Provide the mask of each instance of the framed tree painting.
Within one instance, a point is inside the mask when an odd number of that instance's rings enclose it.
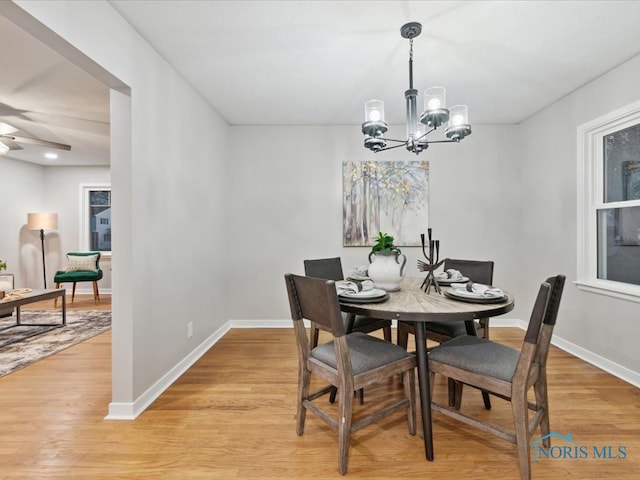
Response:
[[[343,165],[343,246],[372,246],[379,232],[383,232],[394,237],[394,244],[398,246],[420,246],[420,233],[425,231],[429,224],[428,213],[428,192],[429,167],[427,161],[405,161],[357,162],[345,161]]]

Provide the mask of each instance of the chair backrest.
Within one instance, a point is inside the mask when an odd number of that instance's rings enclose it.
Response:
[[[95,269],[96,271],[100,270],[100,266],[99,264],[101,256],[101,253],[96,251],[91,251],[87,252],[68,252],[67,254],[67,258],[69,261],[69,257],[84,257],[95,256]]]
[[[296,328],[302,324],[301,320],[306,319],[317,324],[322,328],[331,332],[335,338],[345,336],[345,328],[341,313],[334,281],[285,273],[285,279],[288,293],[292,319]]]
[[[560,303],[566,278],[564,275],[558,275],[554,277],[551,277],[545,281],[551,285],[551,289],[548,308],[547,309],[543,323],[546,325],[555,326]]]
[[[332,258],[314,259],[304,260],[305,275],[311,277],[336,281],[344,279],[343,271],[340,257],[334,257]]]
[[[562,295],[565,279],[563,275],[558,276],[549,278],[541,285],[527,330],[525,336],[525,342],[534,344],[539,343],[540,335],[544,324],[552,329],[556,323],[559,306]],[[537,314],[536,308],[539,308],[539,303],[542,289],[546,286],[548,290],[547,299],[541,316]]]
[[[551,285],[551,289],[549,296],[548,304],[540,331],[538,341],[538,346],[536,352],[535,363],[541,366],[542,370],[546,368],[546,364],[550,343],[557,317],[566,277],[563,275],[557,275],[556,277],[552,277],[546,280]]]
[[[549,278],[541,284],[534,306],[524,340],[522,349],[514,377],[514,383],[518,381],[525,385],[532,383],[528,380],[530,375],[539,375],[541,371],[545,369],[551,338],[556,321],[565,281],[564,274]]]
[[[493,277],[494,261],[489,261],[467,260],[446,258],[444,261],[444,269],[454,269],[459,271],[473,282],[488,285],[492,285],[493,281]]]

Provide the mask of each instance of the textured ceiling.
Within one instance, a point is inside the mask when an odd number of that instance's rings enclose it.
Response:
[[[364,101],[375,98],[385,101],[387,116],[392,123],[404,122],[404,92],[408,87],[408,41],[400,37],[400,26],[412,20],[423,24],[423,33],[414,40],[414,86],[421,91],[432,85],[446,86],[448,104],[468,103],[471,123],[517,123],[640,52],[640,2],[590,1],[229,1],[115,1],[111,4],[232,124],[357,124],[362,122]]]
[[[448,104],[467,103],[472,123],[517,123],[620,64],[640,53],[640,1],[265,1],[194,1],[114,0],[110,2],[231,125],[360,125],[363,115],[363,102],[374,97],[385,101],[388,122],[404,123],[404,92],[408,87],[408,41],[400,37],[400,27],[408,21],[422,22],[424,32],[414,40],[414,85],[419,91],[434,85],[446,86]],[[0,40],[6,47],[0,57],[0,120],[20,128],[19,134],[69,144],[73,147],[56,161],[43,160],[41,146],[10,153],[14,158],[45,164],[108,164],[109,120],[108,91],[103,85],[0,16]]]
[[[25,144],[23,150],[10,151],[6,156],[16,159],[44,165],[109,165],[109,91],[105,86],[9,21],[0,15],[0,44],[6,46],[0,56],[0,122],[8,123],[20,130],[14,134],[70,145],[71,151],[54,150],[39,146]],[[44,153],[54,151],[60,155],[57,160],[45,159]]]

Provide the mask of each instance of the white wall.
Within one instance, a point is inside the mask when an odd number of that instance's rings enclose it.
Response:
[[[230,196],[226,231],[230,237],[228,245],[234,265],[229,272],[230,291],[229,314],[232,319],[290,319],[283,276],[285,272],[303,273],[303,259],[341,255],[345,271],[358,264],[367,264],[369,247],[342,247],[342,160],[410,160],[418,157],[400,149],[374,154],[362,148],[363,139],[358,126],[318,127],[314,126],[250,127],[230,127],[232,148],[228,179]],[[441,240],[441,257],[492,259],[496,262],[495,283],[514,288],[521,282],[516,253],[520,253],[515,240],[518,234],[519,214],[516,179],[520,170],[515,126],[474,126],[474,133],[458,145],[433,145],[419,157],[430,161],[430,216],[434,237]],[[416,260],[423,257],[419,247],[403,247],[407,259],[406,274],[417,276]]]
[[[556,332],[556,336],[632,371],[640,378],[640,357],[637,353],[637,340],[640,336],[640,304],[578,290],[572,282],[576,280],[577,208],[577,147],[576,128],[582,124],[640,99],[640,57],[636,57],[532,117],[522,125],[523,141],[521,146],[522,166],[520,201],[522,205],[522,215],[520,225],[523,264],[527,279],[537,278],[546,273],[566,273],[567,281]],[[518,297],[523,299],[532,298],[532,290],[528,284]]]
[[[15,160],[3,155],[0,159],[0,202],[2,206],[0,210],[0,259],[7,262],[7,272],[14,274],[15,287],[21,287],[28,286],[42,288],[43,279],[42,274],[42,253],[39,232],[27,230],[27,213],[43,211],[45,207],[45,168],[40,166]],[[56,232],[49,232],[46,238],[46,260],[48,264],[52,258],[49,252],[55,252],[59,241]]]
[[[104,69],[119,80],[117,87],[130,88],[131,129],[130,145],[112,145],[112,150],[126,152],[111,159],[113,191],[131,200],[128,211],[124,205],[119,210],[130,214],[114,216],[114,232],[122,221],[122,231],[130,232],[130,242],[114,243],[113,284],[131,285],[131,293],[113,302],[113,356],[124,361],[114,360],[112,413],[117,409],[123,415],[135,414],[143,405],[139,401],[172,373],[172,369],[226,321],[226,283],[227,256],[214,245],[224,223],[226,144],[227,124],[105,1],[77,2],[18,1],[18,5],[89,58],[82,64],[92,72]],[[187,338],[187,322],[194,322],[194,336]],[[132,260],[118,263],[118,258]]]

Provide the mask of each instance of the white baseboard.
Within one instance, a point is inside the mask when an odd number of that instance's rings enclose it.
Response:
[[[516,327],[521,329],[526,330],[526,324],[523,320],[519,319],[515,319],[491,318],[490,323],[490,328],[497,327]]]
[[[231,327],[231,322],[226,322],[223,326],[211,335],[180,362],[157,381],[139,397],[135,401],[131,403],[112,402],[109,406],[109,411],[105,419],[112,420],[133,420],[139,415],[169,387],[198,360],[214,345],[226,334]]]
[[[555,346],[597,367],[634,386],[640,389],[640,373],[631,370],[610,360],[563,339],[554,335],[551,342]]]
[[[286,320],[231,320],[227,322],[230,326],[230,328],[293,328],[292,319]],[[304,323],[307,324],[307,321]]]
[[[93,289],[92,287],[90,288],[76,288],[76,295],[80,294],[93,295]],[[104,293],[105,294],[111,294],[112,292],[110,288],[100,288],[99,291],[100,294]],[[71,295],[72,293],[72,288],[70,287],[68,288],[63,285],[60,286],[66,289],[66,294]],[[54,286],[49,288],[54,288],[55,286],[54,284]]]
[[[552,337],[551,344],[572,355],[595,366],[640,389],[640,373],[636,372],[609,360],[606,358],[592,352],[562,338],[554,334]],[[526,330],[528,324],[522,320],[501,319],[491,318],[491,327],[505,327],[503,326],[516,327]]]
[[[219,329],[211,335],[178,364],[168,372],[132,403],[111,402],[109,406],[109,412],[105,419],[112,420],[133,420],[139,415],[214,345],[232,328],[292,328],[292,320],[229,320]],[[554,335],[551,343],[557,347],[595,366],[640,389],[640,374]],[[491,327],[516,327],[526,331],[527,323],[520,319],[501,319],[491,318]]]

